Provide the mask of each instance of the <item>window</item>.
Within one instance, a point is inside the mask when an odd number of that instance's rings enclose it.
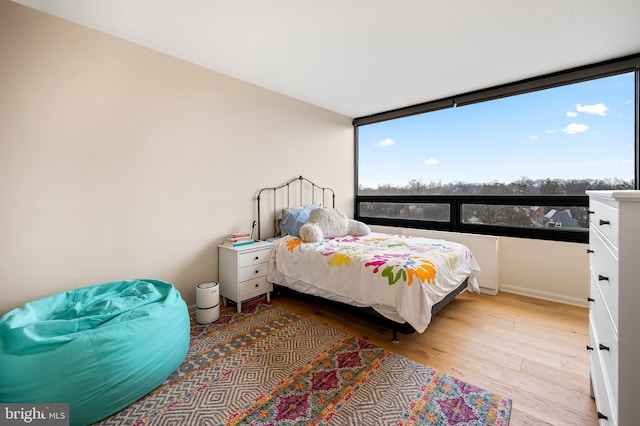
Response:
[[[635,189],[638,184],[637,116],[638,110],[637,86],[639,57],[635,56],[501,87],[354,120],[356,136],[356,219],[372,224],[376,224],[586,242],[588,237],[588,200],[584,192],[589,189]]]

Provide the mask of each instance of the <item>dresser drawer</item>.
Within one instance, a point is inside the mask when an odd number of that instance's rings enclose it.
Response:
[[[618,401],[618,358],[619,354],[618,347],[618,339],[617,334],[614,330],[609,314],[604,304],[598,302],[597,296],[595,301],[591,303],[590,316],[594,341],[592,341],[593,352],[599,356],[601,367],[605,377],[605,382],[608,384],[613,401]]]
[[[240,253],[238,256],[238,265],[240,268],[258,264],[268,262],[271,252],[271,248],[266,248],[266,249]]]
[[[617,208],[592,199],[590,202],[590,223],[595,229],[599,230],[612,245],[617,248],[619,243],[618,235],[619,229],[619,225],[618,221],[619,213]]]
[[[593,349],[589,356],[589,360],[593,393],[596,403],[596,407],[598,412],[606,416],[608,420],[601,420],[599,425],[616,425],[617,414],[611,409],[617,405],[612,400],[613,397],[611,391],[608,379],[601,363],[601,356],[595,348],[597,345],[597,339],[592,320],[590,320],[590,337],[589,344]]]
[[[247,280],[263,276],[266,276],[267,272],[268,263],[261,263],[250,266],[240,268],[238,272],[238,278],[239,282],[247,281]]]
[[[610,292],[611,286],[606,282],[599,282],[596,275],[592,272],[590,274],[590,296],[593,300],[590,305],[590,309],[594,310],[596,306],[606,312],[608,319],[613,325],[614,331],[617,337],[618,331],[618,311],[617,307],[618,299],[618,294]]]
[[[239,299],[243,301],[253,297],[261,295],[272,291],[272,284],[266,280],[266,275],[258,278],[246,281],[239,283]]]
[[[591,281],[598,286],[602,295],[604,302],[607,306],[617,331],[618,325],[618,313],[619,301],[618,297],[619,289],[619,271],[618,260],[616,256],[602,240],[592,232],[590,240],[590,247],[593,252],[590,254],[591,272]]]

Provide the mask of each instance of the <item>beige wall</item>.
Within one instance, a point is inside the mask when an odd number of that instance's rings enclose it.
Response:
[[[589,261],[586,244],[501,237],[499,254],[500,274],[500,290],[584,307],[588,306],[587,299],[589,295]]]
[[[336,189],[338,205],[348,213],[353,212],[353,134],[351,119],[27,8],[4,0],[0,0],[0,261],[0,315],[28,301],[76,287],[114,280],[147,277],[173,282],[190,305],[195,302],[194,288],[197,283],[217,279],[217,247],[226,233],[248,229],[254,217],[255,193],[262,186],[272,186],[301,174],[319,183]]]

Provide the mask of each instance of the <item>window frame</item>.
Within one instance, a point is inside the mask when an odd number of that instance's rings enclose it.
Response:
[[[371,225],[378,225],[477,234],[505,236],[572,242],[588,242],[588,232],[570,231],[559,229],[552,229],[463,223],[462,218],[462,205],[467,204],[496,205],[529,205],[563,207],[583,207],[588,208],[589,201],[587,196],[559,196],[551,195],[531,196],[509,195],[468,195],[464,196],[448,195],[385,196],[381,195],[365,195],[356,197],[355,219]],[[369,202],[402,203],[427,203],[450,204],[450,218],[449,222],[443,221],[415,220],[369,217],[360,215],[360,203]]]
[[[584,195],[398,195],[359,195],[358,138],[358,130],[359,126],[391,120],[453,107],[488,101],[600,78],[631,72],[635,72],[634,104],[634,189],[639,189],[640,178],[640,53],[627,56],[506,84],[371,115],[353,119],[355,152],[354,203],[355,219],[371,225],[376,225],[458,232],[571,242],[588,243],[588,232],[553,229],[462,223],[462,204],[502,205],[567,206],[589,207],[588,196]],[[431,203],[450,204],[450,218],[448,222],[364,217],[360,215],[360,204],[368,202],[401,203]]]

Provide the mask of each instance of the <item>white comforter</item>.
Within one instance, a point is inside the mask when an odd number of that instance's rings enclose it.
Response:
[[[408,322],[417,332],[423,332],[431,321],[431,308],[469,277],[468,290],[479,292],[476,276],[480,269],[470,250],[464,245],[448,241],[398,235],[373,233],[364,237],[348,237],[326,239],[317,243],[304,243],[297,237],[287,236],[277,240],[270,259],[267,277],[269,281],[303,292],[358,306],[370,306],[386,317],[399,322]]]

